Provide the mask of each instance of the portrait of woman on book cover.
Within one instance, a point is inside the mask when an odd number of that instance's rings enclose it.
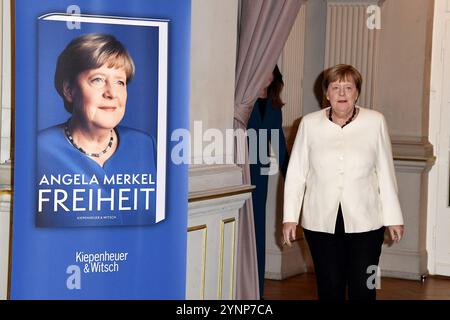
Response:
[[[37,142],[37,183],[38,187],[36,221],[38,227],[72,226],[145,225],[155,223],[157,180],[157,140],[152,134],[123,124],[123,120],[126,114],[136,112],[135,106],[128,104],[128,89],[137,71],[133,58],[121,41],[111,34],[94,32],[80,35],[71,40],[57,58],[54,75],[54,88],[61,99],[58,107],[66,109],[67,119],[38,131]],[[42,112],[43,108],[39,105],[38,112]]]

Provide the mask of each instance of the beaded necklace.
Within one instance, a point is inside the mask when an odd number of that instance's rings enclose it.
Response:
[[[72,145],[74,147],[81,152],[86,155],[90,157],[97,157],[97,158],[106,153],[112,146],[114,138],[113,137],[113,131],[111,128],[110,133],[110,138],[108,144],[105,149],[104,149],[98,153],[90,153],[86,152],[83,148],[79,147],[74,141],[73,137],[70,133],[68,126],[68,122],[67,121],[64,128],[66,136],[69,141]]]
[[[341,126],[341,128],[345,127],[348,124],[353,120],[356,114],[356,108],[354,105],[353,109],[352,116],[347,120],[345,124]],[[332,117],[332,108],[330,108],[329,116],[329,120],[333,122]]]

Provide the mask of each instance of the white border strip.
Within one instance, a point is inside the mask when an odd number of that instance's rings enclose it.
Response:
[[[159,27],[164,24],[167,24],[169,20],[147,19],[128,17],[121,17],[105,16],[73,15],[58,13],[51,13],[40,16],[38,19],[44,20],[57,21],[73,22],[96,23],[124,25],[147,26],[154,26]]]
[[[168,70],[168,20],[149,20],[126,17],[118,17],[70,15],[58,13],[42,15],[39,19],[55,21],[63,21],[106,24],[142,26],[158,27],[159,35],[158,70],[158,126],[157,149],[157,183],[156,206],[156,213],[155,222],[157,223],[165,219],[166,162],[167,124],[167,84],[168,78],[167,74]]]
[[[167,86],[168,80],[167,76],[168,68],[168,23],[166,22],[159,25],[159,47],[158,80],[158,116],[157,161],[157,184],[156,207],[156,224],[162,220],[165,219],[165,197],[166,165],[167,127]]]

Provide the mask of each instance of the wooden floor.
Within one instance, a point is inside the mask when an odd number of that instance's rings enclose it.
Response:
[[[450,279],[446,278],[428,277],[423,283],[419,281],[395,279],[391,278],[381,278],[381,288],[377,290],[377,300],[450,300]],[[295,276],[281,281],[275,280],[265,280],[265,289],[264,300],[316,300],[316,281],[314,273],[306,273],[301,275]]]

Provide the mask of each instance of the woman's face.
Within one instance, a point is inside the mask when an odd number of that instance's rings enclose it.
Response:
[[[355,104],[358,97],[358,92],[355,84],[352,78],[347,79],[333,82],[328,85],[327,94],[327,98],[330,102],[331,106],[335,111],[342,112],[347,112],[352,109]]]
[[[127,98],[126,75],[124,68],[110,68],[105,65],[99,68],[87,70],[78,74],[73,84],[64,88],[65,98],[73,104],[73,114],[75,118],[84,121],[88,128],[112,129],[121,121],[125,113],[126,102]]]

